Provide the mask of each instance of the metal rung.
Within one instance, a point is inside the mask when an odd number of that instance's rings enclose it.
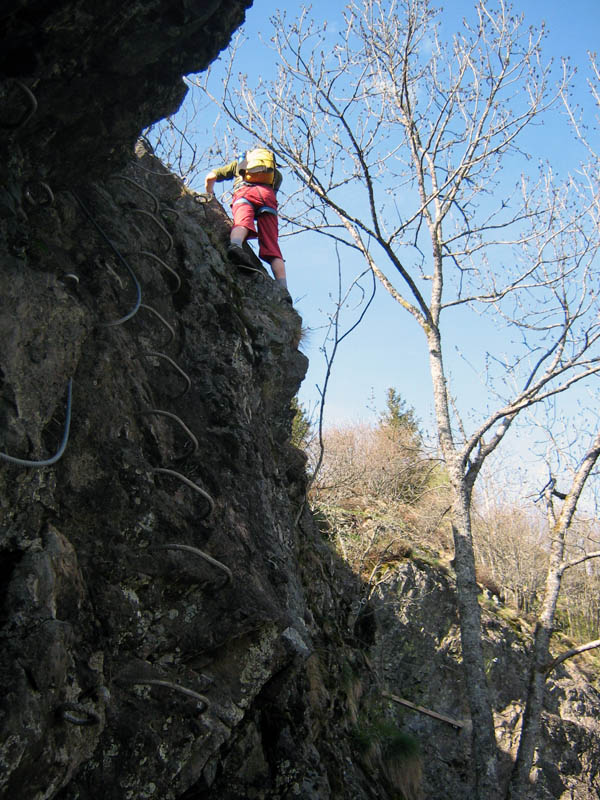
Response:
[[[214,558],[198,548],[183,544],[173,543],[169,543],[164,545],[150,547],[149,550],[177,550],[191,553],[199,557],[226,573],[226,579],[222,586],[233,581],[233,574],[230,568],[228,567],[220,561]]]
[[[209,516],[214,511],[215,505],[214,501],[209,494],[195,483],[177,471],[166,468],[154,468],[152,473],[157,473],[169,475],[175,477],[202,496],[209,503],[209,509],[205,517]]]
[[[205,696],[198,693],[193,690],[184,687],[169,681],[158,679],[136,679],[131,680],[132,685],[141,685],[158,686],[170,689],[176,691],[201,703],[202,703],[202,707],[199,711],[199,713],[204,713],[209,706],[209,701]]]
[[[186,425],[181,419],[180,417],[173,413],[165,410],[157,409],[148,409],[138,412],[142,415],[149,415],[153,414],[165,416],[177,422],[192,442],[193,448],[191,455],[197,453],[199,446],[198,440],[191,430]],[[184,456],[179,456],[177,458],[181,458]]]
[[[24,126],[36,112],[38,107],[38,104],[34,94],[23,82],[15,78],[11,78],[12,82],[17,85],[27,100],[28,107],[17,121],[13,123],[0,122],[0,128],[7,130],[16,130]]]
[[[0,451],[0,459],[16,465],[30,467],[40,467],[49,466],[57,462],[62,456],[66,448],[69,437],[71,418],[72,394],[72,379],[68,381],[66,419],[64,431],[60,446],[55,455],[48,459],[37,461],[13,457]]]

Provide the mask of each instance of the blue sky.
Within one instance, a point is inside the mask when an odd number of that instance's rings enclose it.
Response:
[[[394,386],[415,410],[427,428],[431,423],[431,389],[423,337],[413,320],[403,313],[383,289],[378,288],[375,302],[361,325],[342,345],[337,355],[328,392],[326,420],[330,425],[341,422],[373,419],[372,399],[380,410],[384,404],[387,386]],[[316,385],[323,386],[324,361],[319,349],[322,344],[322,326],[331,307],[329,296],[336,293],[337,269],[334,255],[324,244],[321,238],[304,233],[291,239],[281,238],[286,259],[291,293],[309,331],[304,348],[312,363],[299,395],[305,404],[314,404],[319,396]],[[596,0],[574,0],[568,4],[557,0],[529,0],[516,3],[515,10],[524,14],[526,23],[535,27],[546,21],[548,36],[544,50],[548,58],[569,57],[573,63],[585,68],[586,52],[595,48],[600,27],[600,2]],[[560,129],[548,122],[534,133],[533,156],[550,159],[557,167],[570,168],[576,166],[577,156],[565,128]],[[457,348],[451,355],[450,371],[468,391],[463,391],[463,413],[485,402],[478,363],[471,367]],[[281,4],[265,0],[258,0],[248,12],[244,32],[252,43],[261,37],[268,38],[267,18],[281,8]],[[459,28],[463,17],[471,15],[473,3],[466,0],[451,0],[442,14],[443,27],[450,33]],[[496,333],[479,318],[476,331],[469,326],[457,333],[456,347],[469,351],[474,336],[495,337]],[[345,4],[331,0],[312,5],[319,16],[335,31]],[[238,68],[251,74],[256,68],[256,48],[247,44]],[[306,4],[287,2],[284,7],[290,19]],[[269,71],[267,51],[262,50],[258,60],[262,71]],[[358,269],[359,265],[350,266],[348,254],[344,254],[344,271]],[[346,318],[349,324],[353,318],[350,312]]]
[[[325,421],[327,425],[375,420],[373,405],[380,411],[384,406],[387,387],[394,387],[415,411],[425,429],[433,430],[431,390],[427,357],[422,333],[414,322],[382,288],[378,288],[375,300],[360,327],[344,341],[336,358],[328,391]],[[309,408],[317,403],[326,365],[320,350],[323,343],[323,330],[337,290],[337,267],[335,254],[318,235],[304,233],[290,238],[282,237],[281,243],[286,262],[290,290],[307,331],[302,347],[310,360],[309,370],[300,392],[300,399]],[[513,7],[517,13],[524,13],[526,24],[536,27],[545,19],[548,34],[544,48],[546,59],[567,57],[585,72],[588,51],[594,51],[600,26],[600,0],[573,0],[569,3],[556,0],[522,0]],[[481,377],[483,349],[500,350],[511,347],[484,318],[471,318],[468,323],[458,320],[454,329],[452,346],[446,355],[446,367],[460,389],[459,402],[461,414],[468,418],[471,412],[480,417],[487,407],[489,396]],[[236,68],[252,77],[259,73],[268,76],[273,68],[271,51],[258,43],[269,37],[269,17],[281,8],[281,4],[267,0],[257,0],[248,11],[243,31],[248,38]],[[533,132],[528,144],[534,159],[549,159],[558,170],[576,169],[580,154],[574,146],[562,119],[558,116]],[[473,0],[451,0],[442,14],[443,30],[451,33],[460,28],[462,18],[472,14]],[[316,14],[327,21],[332,33],[337,29],[345,4],[341,1],[323,0],[314,6]],[[342,267],[345,276],[353,275],[362,267],[344,252]],[[294,18],[305,4],[287,0],[285,10],[289,19]],[[348,309],[342,318],[341,329],[355,321],[356,313]],[[587,103],[582,77],[578,96]],[[215,164],[202,164],[202,175]],[[210,105],[202,114],[210,116]],[[218,76],[219,64],[213,68]]]

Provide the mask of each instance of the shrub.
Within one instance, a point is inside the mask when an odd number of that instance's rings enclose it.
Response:
[[[416,739],[399,728],[392,722],[382,717],[377,717],[372,721],[356,725],[353,731],[353,738],[356,749],[363,764],[366,768],[383,776],[392,790],[400,794],[401,800],[419,800],[421,793],[422,767],[419,744]]]

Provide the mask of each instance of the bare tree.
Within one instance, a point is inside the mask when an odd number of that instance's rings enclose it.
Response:
[[[490,486],[481,498],[481,490],[472,509],[475,550],[477,563],[497,586],[502,587],[503,599],[520,613],[529,614],[536,612],[539,597],[543,589],[547,560],[545,547],[547,536],[539,512],[534,515],[499,493],[497,486]]]
[[[295,194],[297,230],[312,229],[359,252],[375,277],[421,329],[427,346],[439,445],[452,486],[452,523],[463,658],[473,729],[473,752],[477,799],[492,800],[500,795],[493,713],[485,672],[471,524],[472,494],[479,473],[522,411],[563,392],[600,372],[597,280],[591,278],[598,247],[598,203],[590,180],[557,182],[551,168],[531,161],[532,129],[566,96],[570,75],[564,64],[555,84],[542,57],[543,30],[531,31],[503,0],[477,0],[474,16],[450,42],[440,40],[435,11],[427,0],[357,0],[347,5],[341,32],[335,36],[310,21],[306,12],[289,24],[283,14],[272,19],[279,73],[275,81],[260,80],[254,87],[230,65],[219,104],[241,132],[268,145],[295,176],[301,189]],[[461,398],[461,386],[453,387],[446,366],[456,317],[463,323],[472,312],[475,334],[480,313],[504,327],[509,354],[487,352],[481,342],[481,362],[496,409],[483,415],[468,434],[458,422],[452,398]],[[530,755],[524,754],[515,781],[524,782]],[[576,505],[579,494],[575,486],[570,495]],[[535,645],[547,654],[547,642]]]
[[[550,554],[543,598],[535,629],[533,652],[530,664],[529,683],[516,762],[511,778],[508,795],[511,800],[521,798],[530,775],[541,724],[541,718],[546,680],[553,669],[566,660],[583,652],[600,647],[600,640],[596,639],[573,648],[552,659],[550,652],[550,643],[554,629],[559,596],[565,573],[574,568],[600,558],[599,542],[593,536],[579,543],[576,551],[568,547],[567,535],[575,523],[575,513],[583,492],[600,458],[600,432],[596,431],[576,466],[567,488],[558,489],[556,480],[551,476],[542,492],[550,534]],[[588,216],[591,228],[598,229],[600,212],[600,181],[599,177],[600,155],[590,142],[589,130],[576,113],[570,102],[566,87],[562,87],[561,95],[577,140],[587,149],[589,160],[580,166],[581,184],[577,190],[585,196],[583,216]],[[595,56],[590,55],[591,68],[588,83],[596,111],[600,110],[600,75]],[[548,431],[550,440],[554,439],[552,432]],[[555,509],[558,501],[560,509]]]
[[[575,519],[575,512],[587,482],[600,456],[600,431],[594,437],[579,463],[566,492],[559,491],[553,478],[548,481],[542,493],[545,504],[550,534],[550,554],[544,592],[534,634],[533,654],[530,664],[528,691],[525,700],[522,726],[517,757],[510,784],[508,797],[514,800],[523,797],[532,767],[540,729],[546,680],[551,671],[562,662],[580,653],[600,646],[600,640],[595,640],[572,649],[553,659],[550,653],[550,644],[555,625],[557,606],[563,578],[567,571],[583,563],[600,557],[600,549],[580,548],[576,555],[568,547],[567,536]],[[562,506],[556,510],[557,501]]]

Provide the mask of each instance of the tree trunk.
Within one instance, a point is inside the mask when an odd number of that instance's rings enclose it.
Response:
[[[476,800],[495,800],[500,797],[497,772],[497,747],[491,701],[485,670],[482,641],[481,617],[475,568],[475,559],[471,532],[470,501],[471,490],[458,452],[453,441],[439,330],[432,326],[426,329],[429,349],[430,363],[439,440],[454,490],[453,517],[452,526],[455,550],[454,565],[457,583],[457,598],[465,682],[472,723],[472,755],[476,779]]]
[[[542,609],[535,629],[533,652],[529,674],[528,688],[516,761],[512,773],[507,795],[508,800],[523,800],[527,795],[527,790],[530,784],[530,775],[533,764],[535,751],[541,727],[541,720],[546,680],[546,668],[550,660],[550,642],[553,630],[556,607],[560,590],[562,575],[561,565],[564,551],[564,538],[559,534],[553,543],[550,567],[547,574],[545,594]]]
[[[475,564],[470,525],[468,493],[464,489],[457,498],[454,511],[453,532],[455,551],[454,565],[457,583],[457,600],[459,615],[464,673],[472,723],[472,755],[476,776],[476,800],[494,800],[500,796],[497,771],[497,748],[491,700],[486,675],[482,641],[481,612],[478,600],[478,588],[475,575]]]
[[[540,730],[547,669],[550,659],[550,644],[562,579],[565,570],[577,562],[565,563],[566,536],[572,522],[578,502],[587,480],[600,455],[600,430],[591,445],[577,470],[569,491],[565,496],[559,495],[564,501],[559,517],[555,518],[550,490],[546,498],[550,520],[554,519],[549,565],[542,608],[536,628],[532,661],[518,752],[507,795],[510,800],[519,800],[526,796],[536,746]],[[595,557],[594,554],[587,554],[584,558]]]

